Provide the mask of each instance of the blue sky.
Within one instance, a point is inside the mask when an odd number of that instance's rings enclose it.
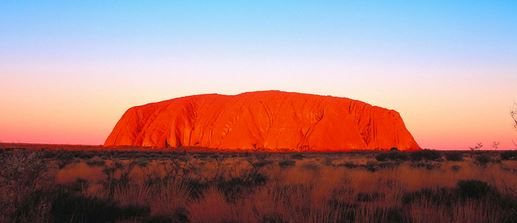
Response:
[[[5,33],[1,37],[3,48],[22,57],[32,55],[21,52],[48,51],[58,53],[72,49],[83,50],[91,56],[112,51],[158,55],[174,50],[226,51],[236,53],[240,50],[251,50],[265,53],[289,50],[298,53],[313,53],[338,56],[345,51],[365,51],[365,55],[380,56],[393,52],[378,52],[395,50],[408,55],[426,56],[467,57],[473,52],[491,53],[495,51],[514,57],[517,16],[515,16],[516,3],[499,1],[495,4],[490,1],[426,1],[384,1],[380,3],[373,1],[156,1],[151,4],[146,1],[4,1],[1,9],[0,24]],[[482,59],[492,59],[487,54]]]

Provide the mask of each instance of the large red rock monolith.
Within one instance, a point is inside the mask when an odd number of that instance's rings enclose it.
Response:
[[[211,94],[188,96],[129,108],[118,122],[104,144],[106,147],[129,146],[136,146],[162,148],[195,147],[226,150],[303,151],[324,151],[329,152],[359,150],[387,150],[395,146],[400,150],[416,150],[420,148],[406,127],[398,112],[375,106],[359,101],[346,98],[276,91],[261,91],[232,95]]]

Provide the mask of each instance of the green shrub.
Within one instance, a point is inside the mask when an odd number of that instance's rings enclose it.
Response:
[[[411,165],[411,167],[420,168],[424,168],[429,170],[433,169],[438,168],[442,165],[439,163],[425,161],[421,161],[419,162],[413,162]]]
[[[425,149],[426,150],[415,151],[417,152],[412,152],[410,155],[412,161],[423,161],[421,160],[435,161],[439,160],[442,156],[443,155],[439,152],[435,150],[431,150]]]
[[[133,162],[137,165],[141,167],[148,167],[146,166],[150,163],[149,162],[147,158],[145,158],[141,157],[143,158],[139,158],[134,161]]]
[[[362,202],[370,202],[379,200],[383,198],[384,198],[384,194],[376,192],[368,193],[361,192],[357,194],[356,199],[357,201]]]
[[[283,160],[278,163],[278,165],[282,168],[291,167],[296,165],[296,161],[295,160],[291,160],[287,159],[289,160]]]
[[[475,157],[475,159],[476,163],[482,166],[486,166],[488,163],[492,162],[492,160],[490,156],[485,154],[481,154],[483,155],[479,155]]]
[[[97,166],[103,166],[105,165],[105,161],[101,159],[97,158],[95,158],[93,159],[87,160],[86,163],[87,165],[92,167]]]
[[[402,208],[396,208],[392,207],[387,210],[385,222],[390,223],[397,223],[404,222],[405,218],[404,212]]]
[[[291,156],[292,159],[300,160],[305,158],[305,156],[303,154],[297,153],[292,155]]]
[[[449,161],[463,161],[463,153],[459,152],[446,152],[445,154],[445,158]]]
[[[208,183],[206,182],[195,179],[190,178],[185,181],[189,192],[190,197],[195,200],[200,198],[202,197],[204,192],[208,187]]]
[[[377,161],[382,161],[380,162],[384,161],[387,161],[388,159],[388,157],[387,153],[380,153],[376,155],[375,158]]]
[[[180,207],[175,210],[171,216],[160,215],[147,217],[147,218],[142,221],[145,223],[189,223],[190,221],[188,210],[184,208]]]
[[[381,153],[377,154],[375,157],[377,161],[403,161],[408,160],[408,156],[407,154],[403,152],[399,152],[398,150],[393,150],[389,152]]]
[[[490,186],[490,185],[485,182],[477,180],[459,180],[457,184],[458,189],[457,189],[460,196],[464,198],[471,198],[478,199],[492,192],[493,192],[493,190]]]
[[[500,154],[501,160],[517,160],[517,150],[512,150],[514,151],[507,151],[503,152]]]
[[[362,165],[357,164],[353,162],[348,161],[348,162],[343,163],[336,165],[339,167],[344,167],[352,169],[354,168],[358,168],[362,166]]]
[[[366,167],[367,171],[372,172],[374,172],[379,169],[378,163],[373,161],[368,161],[365,167]]]
[[[320,165],[318,163],[310,162],[311,163],[306,163],[301,166],[302,168],[307,170],[316,171],[320,169]]]
[[[506,202],[502,199],[500,194],[488,184],[485,182],[477,180],[459,180],[457,184],[456,188],[444,188],[446,187],[430,189],[431,188],[425,188],[417,191],[405,193],[402,197],[402,202],[405,204],[416,202],[427,201],[433,204],[440,205],[452,205],[457,202],[461,202],[466,200],[479,199],[486,198],[491,199],[497,203]],[[511,202],[510,206],[514,204]]]
[[[64,192],[66,193],[61,193],[53,200],[50,212],[54,222],[113,222],[121,220],[148,216],[150,211],[148,207],[132,206],[121,207],[113,201],[105,200],[93,197],[87,197],[80,195],[75,195]]]
[[[259,161],[251,163],[254,168],[260,168],[273,164],[274,162],[270,160],[259,160]]]
[[[255,171],[251,171],[239,177],[234,177],[229,179],[219,178],[215,183],[220,192],[224,195],[226,200],[229,202],[235,202],[239,198],[247,193],[252,192],[256,187],[261,186],[265,184],[267,180],[267,176],[261,173]]]

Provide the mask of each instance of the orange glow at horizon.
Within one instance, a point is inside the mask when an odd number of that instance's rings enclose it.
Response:
[[[249,86],[236,87],[234,91],[216,91],[215,88],[222,88],[217,83],[212,89],[201,92],[189,92],[188,87],[180,88],[170,92],[167,87],[155,87],[148,90],[130,82],[129,89],[110,90],[107,86],[86,83],[89,87],[80,91],[73,87],[73,80],[64,81],[60,85],[45,86],[42,81],[26,84],[27,88],[18,88],[23,80],[21,77],[16,84],[13,78],[6,89],[10,97],[2,97],[0,102],[4,105],[0,119],[0,142],[28,143],[81,144],[98,145],[102,144],[118,120],[129,107],[191,94],[210,93],[237,94],[248,90]],[[368,92],[362,88],[327,91],[323,87],[309,90],[292,88],[287,90],[352,98],[376,105],[396,110],[401,113],[406,125],[422,148],[445,149],[466,149],[478,142],[483,142],[485,149],[490,149],[493,141],[501,142],[500,149],[510,149],[514,147],[512,140],[517,139],[517,132],[513,128],[509,113],[511,99],[503,97],[506,91],[499,92],[470,94],[469,89],[455,92],[443,92],[439,94],[427,94],[427,89],[407,89],[407,93],[395,91],[389,96],[383,90]],[[491,100],[498,97],[505,98],[504,100]],[[310,83],[312,81],[306,80],[299,83]],[[187,84],[199,88],[195,83]],[[272,84],[270,88],[281,88]],[[306,84],[307,89],[312,86]],[[286,90],[285,85],[281,90]]]

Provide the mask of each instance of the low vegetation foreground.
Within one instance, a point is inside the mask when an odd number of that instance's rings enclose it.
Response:
[[[440,152],[428,150],[413,152],[392,151],[388,152],[324,153],[220,153],[198,152],[80,151],[41,149],[10,148],[0,150],[0,222],[415,222],[517,222],[517,152]]]

